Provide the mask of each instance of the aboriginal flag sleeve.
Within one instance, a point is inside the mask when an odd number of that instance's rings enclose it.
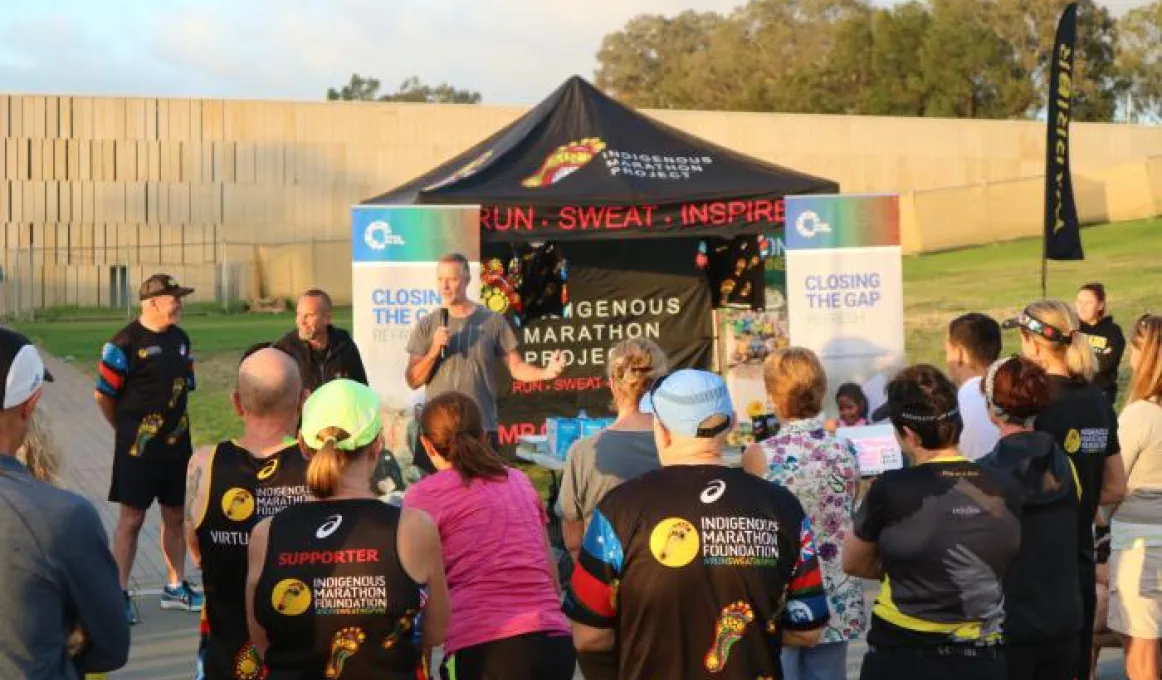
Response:
[[[601,511],[597,509],[592,517],[582,545],[578,562],[574,569],[565,601],[565,613],[576,622],[596,628],[611,628],[615,626],[617,611],[617,590],[624,562],[624,551],[623,546],[612,525]]]

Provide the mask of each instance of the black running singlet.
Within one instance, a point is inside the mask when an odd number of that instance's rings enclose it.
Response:
[[[312,502],[290,508],[272,519],[265,562],[254,596],[255,618],[266,631],[269,644],[265,660],[270,680],[412,680],[428,677],[423,665],[417,619],[426,601],[424,591],[405,572],[398,558],[397,533],[401,510],[380,501],[371,499]]]
[[[308,498],[309,493],[305,485],[306,461],[297,445],[288,441],[288,446],[264,459],[255,458],[250,452],[230,441],[217,444],[206,469],[209,475],[207,505],[195,531],[201,551],[205,602],[204,619],[208,626],[205,636],[204,676],[206,680],[258,680],[261,672],[261,661],[249,641],[245,604],[245,585],[248,563],[248,544],[250,532],[259,521]]]

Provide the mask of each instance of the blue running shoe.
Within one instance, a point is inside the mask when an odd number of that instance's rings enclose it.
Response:
[[[188,582],[184,581],[177,587],[164,586],[161,597],[161,609],[170,609],[200,612],[203,607],[204,598],[202,594],[194,590]]]
[[[123,591],[125,602],[125,608],[127,623],[131,626],[137,624],[139,620],[137,609],[128,591]]]

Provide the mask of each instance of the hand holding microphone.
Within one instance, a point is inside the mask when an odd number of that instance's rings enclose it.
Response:
[[[447,352],[447,348],[450,338],[450,333],[448,328],[449,314],[447,307],[440,308],[440,324],[436,329],[433,335],[431,347],[429,351],[432,357],[438,356],[442,360],[446,358]]]
[[[441,307],[440,312],[440,316],[441,328],[444,332],[444,341],[441,347],[441,360],[446,358],[448,338],[448,333],[449,311],[447,307]]]

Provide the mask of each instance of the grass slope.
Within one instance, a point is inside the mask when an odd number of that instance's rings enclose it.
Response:
[[[943,365],[943,336],[947,323],[958,314],[973,310],[988,313],[999,319],[1040,296],[1040,240],[1033,239],[949,252],[909,257],[904,260],[907,345],[910,361]],[[1144,311],[1162,309],[1162,265],[1162,219],[1115,224],[1083,231],[1083,239],[1089,260],[1075,263],[1050,263],[1049,294],[1071,302],[1078,286],[1093,279],[1106,283],[1114,315],[1125,327]],[[211,306],[191,306],[182,325],[191,337],[197,358],[199,388],[191,397],[191,420],[196,443],[208,443],[237,435],[239,430],[228,401],[239,352],[257,341],[272,340],[293,327],[293,314],[255,315],[224,314]],[[127,320],[122,316],[110,315],[108,310],[56,310],[49,318],[15,325],[59,357],[70,358],[81,369],[93,375],[101,347]],[[351,328],[351,309],[336,309],[335,324]],[[1006,334],[1007,350],[1017,351],[1016,335]],[[1128,360],[1123,363],[1123,376],[1128,370]]]

